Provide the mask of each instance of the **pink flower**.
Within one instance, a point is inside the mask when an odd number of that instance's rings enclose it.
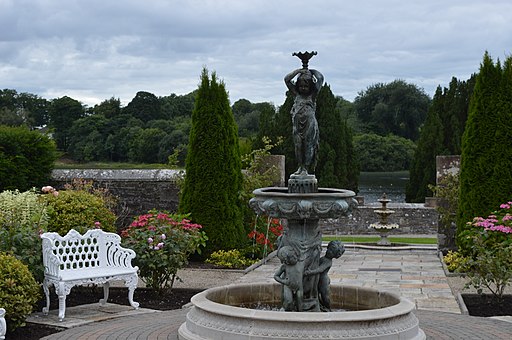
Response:
[[[96,229],[100,229],[101,227],[101,223],[98,221],[97,220],[94,224]]]
[[[153,241],[153,238],[149,237],[147,240],[149,244],[153,243],[154,239]]]
[[[43,188],[41,189],[43,193],[49,193],[54,191],[55,189],[51,186],[43,186],[45,187],[41,187]]]
[[[508,204],[501,204],[500,207],[500,209],[510,209],[511,206]]]
[[[163,234],[159,237],[163,240],[167,239],[166,238],[166,235],[164,234]]]

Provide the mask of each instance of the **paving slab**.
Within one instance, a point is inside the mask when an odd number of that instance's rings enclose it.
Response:
[[[440,260],[435,249],[375,250],[353,247],[347,247],[346,253],[334,262],[329,273],[333,283],[370,287],[390,291],[405,297],[414,302],[417,308],[415,312],[420,322],[420,326],[429,339],[511,339],[512,330],[512,317],[494,318],[485,318],[462,315],[456,298],[451,291]],[[51,323],[60,327],[68,324],[70,329],[42,338],[46,340],[89,339],[177,339],[177,330],[185,320],[187,309],[168,311],[135,310],[128,306],[111,306],[103,310],[96,304],[83,306],[67,308],[65,321],[59,323],[56,315],[43,316],[37,313],[30,317],[29,322]],[[273,274],[280,264],[278,258],[274,257],[269,259],[263,264],[247,273],[240,272],[227,275],[211,275],[197,270],[188,276],[183,284],[192,287],[197,280],[202,285],[215,286],[236,283],[273,282]]]

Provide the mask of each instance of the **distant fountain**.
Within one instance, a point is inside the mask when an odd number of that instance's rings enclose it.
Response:
[[[308,67],[308,62],[317,52],[293,53],[302,61],[302,68],[294,70],[285,77],[285,83],[295,98],[291,111],[296,159],[299,165],[297,171],[290,176],[287,187],[272,187],[256,189],[249,204],[257,214],[286,220],[282,236],[278,239],[278,256],[282,264],[273,276],[278,283],[236,284],[209,289],[191,298],[193,306],[179,330],[180,339],[194,340],[217,339],[249,339],[253,340],[286,339],[425,339],[425,335],[419,327],[419,321],[412,312],[415,308],[413,303],[394,294],[369,288],[338,285],[330,286],[327,274],[332,260],[341,256],[345,248],[338,242],[330,243],[324,257],[320,256],[322,252],[322,236],[318,220],[346,216],[357,206],[354,192],[349,190],[318,187],[314,171],[319,140],[318,125],[315,116],[316,105],[315,98],[323,83],[323,74]],[[241,306],[262,306],[270,306],[268,310],[245,308]]]
[[[375,209],[374,212],[380,216],[380,221],[377,223],[371,224],[370,227],[376,230],[380,235],[380,239],[377,243],[378,245],[387,246],[392,245],[388,238],[388,232],[399,227],[398,224],[390,223],[388,221],[388,217],[392,214],[396,212],[387,208],[387,205],[391,200],[387,198],[386,193],[382,193],[384,194],[377,201],[381,203],[381,207],[379,209]]]

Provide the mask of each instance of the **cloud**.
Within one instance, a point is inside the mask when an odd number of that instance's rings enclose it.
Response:
[[[510,54],[512,24],[507,13],[512,13],[512,4],[507,1],[418,1],[378,0],[351,2],[328,0],[314,2],[301,0],[271,0],[253,1],[221,0],[166,1],[62,0],[0,0],[0,76],[2,87],[37,94],[50,99],[67,95],[92,106],[113,96],[126,105],[138,91],[147,91],[159,96],[188,93],[197,88],[202,67],[207,67],[225,81],[231,100],[246,98],[253,102],[271,101],[278,105],[283,104],[285,89],[283,76],[301,63],[290,53],[301,50],[317,50],[318,54],[309,64],[323,73],[333,92],[349,100],[372,84],[402,79],[422,87],[432,96],[437,85],[447,86],[452,76],[465,79],[478,70],[479,64],[486,49],[495,58],[503,59]]]

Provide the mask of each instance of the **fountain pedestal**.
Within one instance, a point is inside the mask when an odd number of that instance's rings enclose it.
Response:
[[[370,227],[376,230],[380,236],[380,240],[376,243],[379,245],[385,246],[389,246],[392,244],[387,237],[389,232],[393,229],[398,228],[398,224],[390,223],[388,221],[388,217],[396,211],[387,208],[387,205],[391,200],[387,198],[385,192],[378,200],[381,204],[381,208],[380,208],[373,211],[380,216],[380,221],[377,223],[371,224]]]
[[[338,241],[331,241],[324,256],[320,257],[322,250],[322,238],[318,220],[347,216],[357,204],[354,191],[318,187],[316,177],[306,172],[315,167],[319,141],[318,125],[315,116],[316,105],[315,98],[323,82],[323,75],[318,71],[308,69],[308,61],[317,52],[293,53],[301,59],[303,68],[293,71],[285,77],[286,86],[296,97],[291,111],[295,149],[299,170],[289,178],[288,187],[269,187],[255,190],[249,204],[256,214],[286,220],[282,235],[278,239],[278,256],[282,263],[274,275],[274,279],[280,283],[242,285],[238,284],[210,289],[193,297],[191,301],[193,306],[179,330],[179,339],[195,340],[216,339],[222,340],[313,339],[400,339],[424,340],[425,335],[418,326],[419,322],[413,313],[414,303],[387,292],[360,287],[335,286],[330,289],[330,281],[327,274],[333,259],[342,255],[345,249]],[[273,306],[278,310],[258,310],[250,307],[260,304]],[[348,311],[332,312],[332,308],[342,308]]]

